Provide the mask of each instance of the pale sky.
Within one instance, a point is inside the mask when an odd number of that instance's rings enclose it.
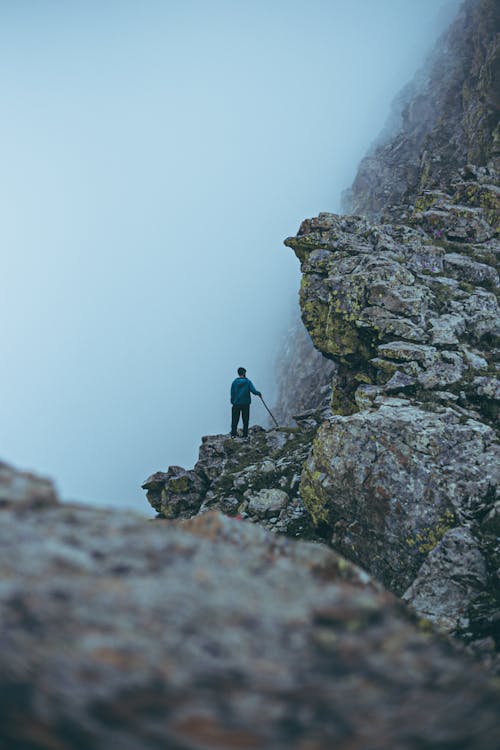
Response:
[[[272,406],[277,353],[297,300],[299,263],[281,241],[296,232],[301,221],[322,211],[339,211],[341,191],[351,183],[360,159],[383,126],[392,98],[417,70],[443,25],[442,9],[459,7],[456,0],[255,0],[251,3],[226,0],[0,0],[0,91],[3,114],[0,123],[0,319],[2,334],[0,381],[0,459],[54,478],[62,498],[150,511],[139,486],[146,476],[171,464],[193,466],[202,435],[229,431],[229,385],[241,364]],[[265,410],[255,403],[250,421],[264,424]]]

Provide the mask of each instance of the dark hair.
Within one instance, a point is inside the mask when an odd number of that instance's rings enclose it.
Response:
[[[238,373],[238,375],[243,376],[246,374],[246,369],[242,367],[239,367],[237,371]]]

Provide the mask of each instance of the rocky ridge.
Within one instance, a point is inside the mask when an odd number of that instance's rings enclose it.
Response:
[[[167,472],[157,472],[149,477],[143,485],[149,502],[160,517],[169,519],[186,518],[216,510],[228,515],[250,520],[276,532],[307,538],[317,538],[309,516],[298,493],[301,471],[310,449],[312,439],[325,413],[312,411],[297,417],[299,427],[265,430],[259,426],[250,427],[248,441],[224,435],[205,436],[202,440],[198,461],[192,470],[170,465]]]

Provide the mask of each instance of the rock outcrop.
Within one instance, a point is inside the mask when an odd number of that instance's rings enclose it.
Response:
[[[398,99],[399,125],[389,138],[386,133],[362,164],[346,201],[353,215],[323,214],[303,222],[297,235],[286,240],[301,262],[300,308],[307,333],[294,336],[295,348],[287,341],[286,361],[305,360],[302,368],[285,367],[279,412],[290,419],[297,405],[311,410],[297,417],[299,432],[252,431],[251,448],[230,443],[223,435],[204,439],[197,466],[189,472],[176,466],[147,480],[148,499],[162,517],[188,517],[212,508],[253,520],[283,534],[321,539],[363,567],[427,619],[488,653],[500,646],[500,565],[498,480],[499,464],[498,408],[500,399],[499,230],[500,208],[498,98],[498,4],[488,0],[468,0],[426,66]],[[311,355],[310,339],[319,353]]]
[[[367,750],[442,748],[485,750],[499,745],[498,693],[479,666],[414,620],[402,603],[357,567],[323,545],[292,540],[212,511],[191,520],[146,522],[141,518],[74,505],[58,504],[46,481],[22,475],[2,464],[0,522],[0,746],[6,750],[106,750],[116,748],[131,750],[204,750],[224,748],[255,750]]]
[[[314,521],[334,547],[358,562],[425,616],[450,632],[489,647],[500,643],[499,530],[485,519],[496,519],[499,464],[498,408],[499,404],[499,231],[500,201],[498,119],[498,4],[479,0],[467,3],[423,72],[404,94],[400,129],[378,145],[362,164],[346,202],[360,215],[339,216],[325,213],[303,222],[297,235],[286,241],[299,258],[303,275],[300,299],[303,320],[316,348],[338,365],[332,383],[332,416],[320,427],[301,478],[299,492]]]
[[[312,526],[310,517],[298,493],[301,471],[310,450],[312,438],[326,413],[315,410],[296,416],[299,427],[267,430],[257,427],[250,427],[248,441],[239,438],[233,439],[228,435],[205,436],[202,440],[198,461],[191,471],[172,465],[167,472],[157,472],[148,478],[143,485],[149,502],[161,519],[187,518],[213,510],[259,523],[273,531],[303,538],[316,538],[317,534]]]

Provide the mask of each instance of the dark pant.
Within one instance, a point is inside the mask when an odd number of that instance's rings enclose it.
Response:
[[[232,412],[231,435],[236,437],[239,419],[241,413],[243,424],[243,437],[247,437],[248,435],[249,413],[250,407],[249,403],[244,405],[232,405]]]

